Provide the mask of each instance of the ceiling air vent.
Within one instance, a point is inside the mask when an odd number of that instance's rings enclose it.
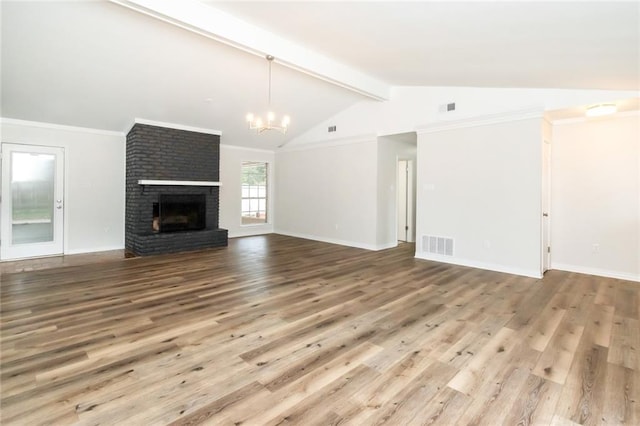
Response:
[[[454,238],[425,235],[422,238],[422,248],[423,252],[441,255],[446,256],[453,256]]]

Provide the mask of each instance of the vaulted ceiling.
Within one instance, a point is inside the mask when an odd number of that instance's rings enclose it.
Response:
[[[2,1],[2,117],[126,132],[134,117],[223,131],[223,142],[244,146],[272,148],[357,102],[381,102],[367,96],[369,87],[411,86],[452,86],[637,90],[640,86],[640,2],[310,2],[227,2],[207,1],[199,5],[228,17],[227,22],[243,23],[266,34],[258,40],[222,41],[216,27],[210,33],[188,25],[176,26],[176,20],[130,9],[125,1]],[[247,130],[243,119],[247,112],[266,107],[267,65],[264,56],[271,40],[279,40],[294,55],[273,66],[273,103],[276,110],[290,112],[293,121],[290,133],[255,136]],[[199,22],[206,27],[208,13],[200,13]]]

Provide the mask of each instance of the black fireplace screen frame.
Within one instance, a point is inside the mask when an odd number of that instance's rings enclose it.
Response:
[[[169,232],[192,231],[206,229],[206,194],[159,194],[158,203],[158,227],[157,231],[162,233]]]

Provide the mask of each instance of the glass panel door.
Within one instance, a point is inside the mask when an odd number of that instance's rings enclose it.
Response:
[[[63,148],[58,148],[24,145],[2,144],[2,221],[1,250],[2,259],[10,259],[61,254],[63,250],[62,240],[63,228]]]

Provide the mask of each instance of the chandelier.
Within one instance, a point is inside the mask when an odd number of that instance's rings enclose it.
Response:
[[[266,58],[269,65],[269,77],[268,100],[268,108],[265,119],[259,116],[256,116],[252,113],[247,114],[246,119],[249,130],[254,130],[258,133],[262,133],[266,130],[276,130],[281,132],[284,134],[288,129],[290,122],[290,117],[285,114],[279,124],[277,124],[275,115],[271,108],[271,65],[274,59],[272,55],[267,55]]]

